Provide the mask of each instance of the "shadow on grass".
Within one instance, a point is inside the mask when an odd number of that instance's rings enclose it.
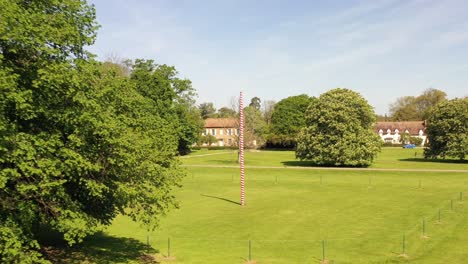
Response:
[[[398,159],[398,161],[408,162],[418,162],[441,163],[446,163],[463,164],[468,164],[468,160],[450,159],[434,159],[416,158],[407,158],[405,159]]]
[[[130,262],[143,263],[158,263],[148,254],[155,254],[159,251],[147,247],[147,245],[135,239],[109,236],[101,232],[99,232],[85,239],[84,243],[71,247],[66,247],[64,244],[47,247],[42,250],[45,256],[53,263],[63,263],[67,264],[82,263],[126,263]]]
[[[206,197],[220,200],[224,201],[238,205],[242,205],[240,204],[242,203],[238,202],[224,198],[220,197],[213,196],[201,194],[201,196],[202,196]]]
[[[296,160],[292,161],[285,161],[281,162],[284,166],[299,167],[323,167],[328,168],[326,167],[332,168],[336,167],[337,168],[366,168],[366,166],[348,166],[324,165],[315,163],[311,161],[303,161]]]

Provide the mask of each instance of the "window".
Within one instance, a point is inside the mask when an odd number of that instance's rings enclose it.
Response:
[[[228,129],[227,132],[230,137],[232,134],[232,129]]]
[[[214,137],[216,134],[216,129],[211,129],[211,133]]]
[[[223,135],[224,129],[220,129],[219,133],[220,131],[220,135]]]
[[[228,145],[232,145],[232,139],[228,139]]]

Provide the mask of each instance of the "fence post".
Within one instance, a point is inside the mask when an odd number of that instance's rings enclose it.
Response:
[[[325,262],[325,240],[322,240],[322,262]]]
[[[402,250],[402,254],[405,255],[406,254],[405,247],[405,232],[403,235]]]
[[[424,238],[426,233],[425,226],[425,218],[423,218],[422,226],[423,236]]]
[[[168,238],[168,253],[167,254],[169,258],[170,256],[170,238]]]

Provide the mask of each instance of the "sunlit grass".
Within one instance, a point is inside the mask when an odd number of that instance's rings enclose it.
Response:
[[[460,192],[468,193],[468,172],[357,171],[318,170],[284,167],[284,161],[294,161],[294,152],[271,151],[267,152],[248,152],[246,156],[247,166],[272,166],[280,168],[251,168],[246,170],[246,205],[243,209],[239,204],[239,172],[238,168],[187,167],[188,175],[184,180],[183,187],[175,193],[180,202],[180,208],[163,218],[159,229],[150,233],[125,217],[118,217],[106,233],[111,236],[133,238],[145,243],[148,235],[152,247],[159,252],[159,260],[166,263],[245,263],[249,257],[249,239],[252,245],[251,258],[258,263],[320,263],[322,256],[322,240],[326,246],[325,258],[340,263],[466,263],[468,242],[468,214],[465,202],[460,199]],[[422,149],[410,150],[385,148],[373,168],[467,169],[467,164],[458,163],[403,161],[421,154]],[[227,151],[214,155],[193,157],[182,160],[187,165],[196,164],[237,166],[237,152]],[[401,257],[403,235],[405,235],[405,249],[407,257]],[[424,218],[427,238],[423,238],[422,228]],[[170,260],[166,258],[168,254],[168,239],[170,239]],[[441,221],[437,218],[441,211]]]

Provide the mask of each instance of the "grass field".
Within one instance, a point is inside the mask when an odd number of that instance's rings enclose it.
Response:
[[[163,218],[159,229],[150,233],[125,217],[118,217],[105,232],[89,239],[80,250],[87,255],[86,262],[139,262],[139,256],[145,252],[148,235],[151,248],[150,253],[163,263],[249,263],[249,239],[251,247],[250,253],[251,263],[322,263],[324,242],[326,263],[467,263],[468,255],[468,201],[460,200],[460,192],[468,193],[468,163],[431,162],[421,159],[422,149],[412,150],[389,148],[384,150],[372,168],[380,169],[391,168],[403,171],[367,170],[328,170],[297,167],[311,164],[294,161],[294,152],[247,152],[246,165],[252,167],[246,170],[246,205],[243,209],[239,204],[239,184],[238,169],[228,166],[236,166],[236,152],[208,151],[199,151],[182,160],[189,174],[184,180],[183,187],[176,192],[181,207]],[[457,170],[453,171],[404,171],[406,169]],[[405,256],[403,256],[403,235],[405,235]],[[168,237],[170,241],[170,254],[168,250]],[[423,237],[423,220],[426,229]],[[201,167],[214,165],[226,167]]]
[[[431,169],[468,170],[468,163],[450,159],[444,160],[439,160],[423,159],[423,148],[412,149],[392,148],[384,148],[370,168],[414,169]],[[245,155],[245,164],[248,166],[277,166],[282,167],[286,166],[290,167],[301,166],[314,166],[310,162],[297,160],[295,158],[294,151],[271,151],[251,152],[247,151]],[[204,165],[212,165],[237,166],[237,151],[218,151],[214,152],[205,150],[195,152],[189,156],[183,158],[184,164],[191,165],[195,164]]]

